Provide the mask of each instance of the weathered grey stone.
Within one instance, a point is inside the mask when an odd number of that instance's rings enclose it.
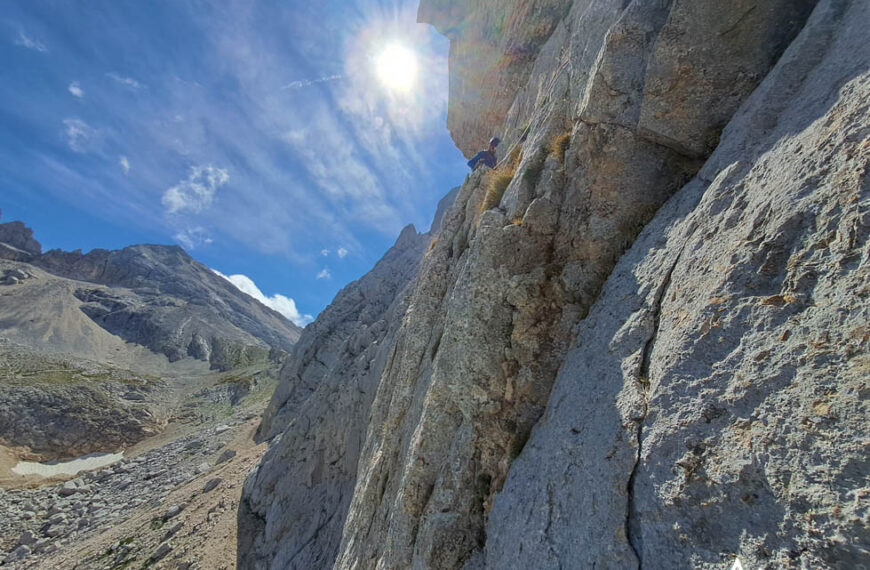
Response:
[[[176,504],[178,505],[173,505],[169,507],[166,511],[163,516],[163,520],[167,521],[173,518],[182,512],[185,507],[185,504]]]
[[[50,517],[49,522],[52,524],[58,524],[66,522],[68,516],[64,513],[58,513]]]
[[[30,546],[34,544],[38,540],[36,535],[31,530],[27,530],[21,534],[17,542],[22,545],[26,545]]]
[[[273,440],[258,470],[247,478],[239,516],[244,522],[239,525],[239,566],[251,568],[270,567],[327,568],[339,547],[343,522],[350,502],[369,410],[380,376],[392,359],[397,329],[407,306],[409,283],[415,274],[421,256],[433,237],[418,233],[410,226],[403,230],[396,243],[372,271],[344,288],[314,322],[306,327],[292,356],[287,360],[278,386],[258,432],[260,438]],[[299,532],[286,534],[283,524],[291,518],[306,527]],[[371,341],[359,351],[360,345],[354,339],[365,334]],[[293,455],[300,461],[284,462]],[[308,449],[318,449],[310,455]]]
[[[154,562],[158,561],[162,559],[174,549],[167,543],[165,542],[160,544],[158,548],[150,555],[150,560]]]
[[[223,463],[232,459],[238,454],[235,450],[225,449],[221,454],[216,461],[216,465]]]
[[[27,557],[31,554],[31,550],[30,546],[22,544],[13,550],[10,554],[6,556],[4,560],[4,564],[9,564],[16,561],[21,560]]]
[[[183,522],[178,522],[168,528],[164,536],[164,541],[168,540],[180,531],[184,524]]]
[[[66,534],[65,530],[60,526],[56,525],[52,525],[46,529],[43,534],[48,537],[52,538],[56,538],[62,536]]]
[[[648,60],[657,36],[674,6],[658,2],[632,2],[609,23],[607,33],[592,34],[603,43],[585,47],[597,55],[590,69],[577,69],[567,82],[541,96],[554,100],[548,114],[533,114],[517,169],[498,208],[479,213],[488,182],[477,172],[464,184],[452,213],[447,213],[438,242],[427,255],[400,336],[399,349],[373,403],[370,430],[363,448],[360,470],[336,565],[347,568],[363,561],[374,566],[454,568],[461,565],[482,539],[486,512],[505,479],[508,467],[544,408],[557,369],[572,338],[574,325],[590,308],[617,257],[655,210],[696,172],[702,163],[637,132]],[[585,85],[577,115],[582,119],[566,131],[562,101],[574,81]],[[566,18],[578,35],[598,12],[578,2]],[[551,155],[550,142],[563,131],[570,135],[564,157]],[[589,37],[562,36],[565,50],[574,41],[589,42]],[[723,95],[711,84],[708,99]],[[685,33],[686,49],[698,40]]]
[[[665,206],[614,271],[561,369],[548,409],[511,471],[502,493],[496,497],[486,530],[485,568],[558,568],[569,562],[580,567],[723,568],[738,554],[746,567],[852,567],[868,559],[869,535],[849,497],[860,491],[856,442],[867,440],[867,409],[858,396],[862,373],[850,363],[868,352],[859,322],[867,321],[867,225],[861,215],[867,203],[866,161],[870,54],[860,22],[870,22],[870,8],[863,2],[821,2],[803,32],[724,132],[720,146],[699,176]],[[817,468],[825,470],[826,492],[820,490]]]
[[[208,481],[203,488],[202,492],[207,493],[215,489],[222,481],[222,479],[218,477],[219,478],[214,478]]]

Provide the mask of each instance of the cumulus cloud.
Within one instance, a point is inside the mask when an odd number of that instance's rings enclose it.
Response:
[[[339,247],[337,251],[337,254],[339,258],[343,258],[348,254],[348,250],[343,247]]]
[[[72,81],[68,87],[68,91],[76,98],[82,98],[84,95],[84,91],[82,90],[78,81]]]
[[[32,50],[44,53],[48,52],[48,48],[39,40],[29,37],[23,30],[19,30],[19,34],[15,41],[15,44]]]
[[[216,270],[212,270],[218,275],[229,281],[240,290],[281,314],[297,325],[303,327],[312,321],[313,317],[309,314],[302,314],[298,311],[294,299],[278,294],[267,297],[259,288],[252,279],[247,276],[242,274],[226,275]]]
[[[143,86],[140,82],[133,78],[129,77],[122,76],[114,72],[110,72],[105,75],[117,83],[135,90],[141,89]]]
[[[322,256],[328,256],[330,252],[328,249],[322,249],[320,252]]]
[[[332,277],[331,273],[328,268],[324,267],[316,276],[316,279],[320,280],[321,279],[331,279]]]
[[[200,226],[188,228],[176,232],[173,236],[174,240],[188,250],[193,250],[203,245],[207,245],[213,243],[213,239],[204,228]]]
[[[65,128],[65,134],[69,148],[75,152],[84,153],[97,141],[99,135],[98,131],[79,118],[68,118],[63,121]]]
[[[168,213],[172,214],[181,212],[186,210],[197,213],[210,206],[218,189],[229,181],[228,170],[207,166],[193,166],[187,179],[166,190],[162,198],[162,203]]]
[[[119,163],[121,167],[124,174],[127,175],[129,172],[130,168],[130,164],[128,158],[125,156],[120,156]]]

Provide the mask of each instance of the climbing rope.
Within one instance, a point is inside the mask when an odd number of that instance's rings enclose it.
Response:
[[[546,102],[544,106],[549,108],[545,119],[549,118],[549,114],[553,111],[553,106],[549,104],[553,103],[552,93],[556,86],[556,82],[569,64],[570,57],[563,62],[550,82],[545,95]],[[540,110],[534,114],[528,125],[523,131],[517,141],[513,144],[505,155],[496,165],[493,170],[497,169],[510,158],[516,147],[524,142],[532,126],[535,122],[535,118],[540,112]]]

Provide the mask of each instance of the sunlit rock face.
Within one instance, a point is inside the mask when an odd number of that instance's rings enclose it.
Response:
[[[449,60],[450,71],[448,119],[447,126],[458,148],[469,157],[485,146],[492,136],[499,135],[507,112],[516,97],[517,90],[525,84],[539,51],[556,26],[568,12],[571,3],[558,0],[489,0],[470,2],[451,0],[424,1],[419,4],[418,20],[432,25],[451,40]]]
[[[254,568],[722,568],[738,556],[750,567],[851,565],[867,555],[866,512],[852,498],[863,492],[861,445],[869,436],[862,398],[867,355],[867,305],[868,107],[870,50],[860,38],[870,17],[866,3],[843,0],[794,2],[583,1],[561,4],[528,65],[488,76],[486,61],[499,61],[504,45],[469,49],[494,22],[514,22],[520,4],[422,1],[420,15],[451,37],[451,132],[464,152],[476,149],[495,127],[505,137],[504,152],[516,147],[515,172],[500,196],[490,195],[494,177],[478,170],[462,186],[411,282],[384,365],[361,391],[373,399],[347,421],[340,405],[313,423],[304,415],[269,418],[269,435],[284,435],[245,489],[251,511],[239,515],[256,530],[242,540],[240,562]],[[510,104],[456,95],[474,65],[453,62],[476,52],[487,86],[510,85]],[[360,438],[285,444],[287,434],[319,424],[327,435],[339,426]],[[323,470],[351,454],[356,469],[338,483],[324,483]],[[348,375],[304,405],[340,401],[355,379]],[[342,497],[314,515],[293,503],[325,492]],[[338,370],[348,357],[325,361]]]

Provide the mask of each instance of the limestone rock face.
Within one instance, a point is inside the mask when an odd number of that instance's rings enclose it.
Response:
[[[468,157],[485,147],[491,136],[499,135],[503,120],[515,97],[517,88],[524,85],[539,50],[566,12],[571,3],[558,0],[490,0],[466,2],[454,0],[430,0],[419,3],[418,21],[430,23],[443,34],[451,38],[448,127],[459,149]]]
[[[866,2],[821,2],[805,30],[724,132],[722,143],[697,177],[668,202],[615,269],[562,366],[546,412],[517,461],[488,518],[485,547],[471,568],[567,567],[724,568],[738,555],[746,568],[855,567],[870,557],[866,504],[857,498],[866,492],[868,415],[866,396],[870,262],[868,246],[870,85],[869,52],[862,31],[870,16]]]
[[[406,311],[410,285],[431,236],[418,233],[409,225],[386,255],[366,276],[344,288],[313,324],[307,326],[282,372],[280,383],[268,407],[259,431],[259,437],[275,439],[258,469],[247,481],[239,516],[240,567],[327,568],[334,559],[341,540],[342,525],[351,499],[370,410],[382,373],[391,366],[396,348],[396,335]],[[288,532],[288,521],[295,521],[293,531]]]
[[[540,3],[422,1],[419,14],[450,36],[452,58],[477,57],[451,68],[451,132],[462,150],[474,149],[471,134],[501,126],[510,163],[495,173],[477,170],[462,185],[387,328],[394,331],[385,364],[359,389],[355,374],[332,378],[327,392],[293,379],[283,391],[282,402],[299,402],[266,415],[263,434],[277,438],[259,471],[248,480],[240,523],[252,530],[240,543],[240,564],[254,568],[725,568],[736,554],[750,567],[853,565],[868,556],[863,449],[868,438],[866,397],[868,250],[868,113],[870,52],[861,37],[870,19],[866,2],[843,0],[768,2],[578,0],[560,4],[527,65],[492,69],[507,46],[481,43],[491,26],[527,30]],[[456,93],[479,68],[482,87],[514,84],[511,104]],[[332,426],[347,416],[338,393],[366,393],[339,436]],[[324,485],[324,475],[350,455],[353,466]],[[330,506],[313,513],[314,499]]]

